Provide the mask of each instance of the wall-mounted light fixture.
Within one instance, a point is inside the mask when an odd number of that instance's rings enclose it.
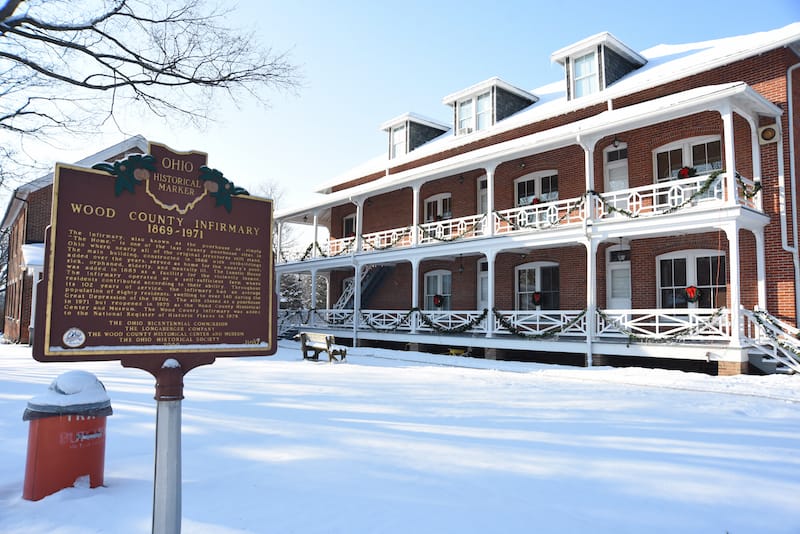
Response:
[[[613,142],[613,144],[612,142],[614,148],[618,148],[620,143],[620,141],[616,135],[615,136]]]
[[[458,178],[458,182],[459,184],[463,184],[464,180],[464,175],[462,174],[460,174]]]

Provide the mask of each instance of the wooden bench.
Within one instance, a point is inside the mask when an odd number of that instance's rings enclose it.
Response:
[[[322,333],[308,332],[301,332],[299,336],[303,358],[316,361],[319,359],[320,353],[327,353],[330,361],[343,361],[346,357],[346,348],[344,347],[335,345],[335,337],[332,335],[327,335]]]

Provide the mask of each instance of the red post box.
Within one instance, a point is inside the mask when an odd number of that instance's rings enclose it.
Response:
[[[73,486],[78,478],[88,477],[90,487],[102,486],[104,482],[104,470],[106,427],[106,417],[112,413],[110,401],[103,385],[93,374],[83,371],[71,371],[61,375],[51,384],[47,393],[30,400],[22,419],[30,422],[23,498],[30,500],[39,500],[62,489]]]

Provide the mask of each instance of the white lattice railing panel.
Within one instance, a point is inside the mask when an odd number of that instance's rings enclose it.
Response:
[[[486,215],[480,214],[466,217],[424,223],[419,225],[419,232],[418,243],[423,244],[437,243],[453,241],[457,239],[474,237],[483,235],[483,221]]]
[[[617,309],[597,312],[597,335],[614,337],[681,340],[729,340],[731,335],[730,314],[727,309],[638,309],[622,310]]]
[[[594,197],[595,211],[598,218],[619,216],[623,214],[630,216],[640,217],[664,214],[682,207],[695,206],[703,202],[712,201],[721,201],[725,199],[725,174],[720,174],[709,184],[705,183],[709,181],[709,175],[703,175],[679,180],[675,180],[613,192],[601,194],[600,198]],[[704,186],[707,190],[703,191]]]
[[[536,311],[499,311],[494,314],[494,332],[499,333],[513,333],[524,336],[545,336],[586,337],[586,327],[585,312],[581,311],[549,310],[538,310]]]
[[[393,310],[362,310],[360,314],[359,323],[359,329],[369,329],[381,331],[407,331],[411,330],[412,326],[413,315],[407,311]]]
[[[473,333],[484,333],[487,331],[485,313],[481,311],[446,311],[424,310],[419,312],[418,323],[418,331],[452,331],[462,329],[466,332]],[[478,320],[483,316],[483,320]]]
[[[536,204],[497,211],[494,215],[495,232],[498,234],[545,229],[583,223],[582,222],[586,217],[586,204],[582,196],[576,198]]]

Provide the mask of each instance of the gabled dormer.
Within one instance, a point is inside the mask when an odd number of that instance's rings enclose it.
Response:
[[[389,133],[389,159],[393,159],[413,150],[448,131],[449,127],[430,119],[411,113],[406,113],[382,124],[381,129]]]
[[[559,63],[565,67],[567,90],[567,99],[571,100],[602,91],[627,74],[641,67],[646,63],[646,59],[628,47],[607,31],[590,37],[554,52],[551,56],[551,60]]]
[[[534,95],[505,82],[499,78],[494,77],[463,90],[447,96],[443,99],[443,103],[453,108],[455,135],[459,136],[486,129],[507,117],[535,103],[539,99]]]

